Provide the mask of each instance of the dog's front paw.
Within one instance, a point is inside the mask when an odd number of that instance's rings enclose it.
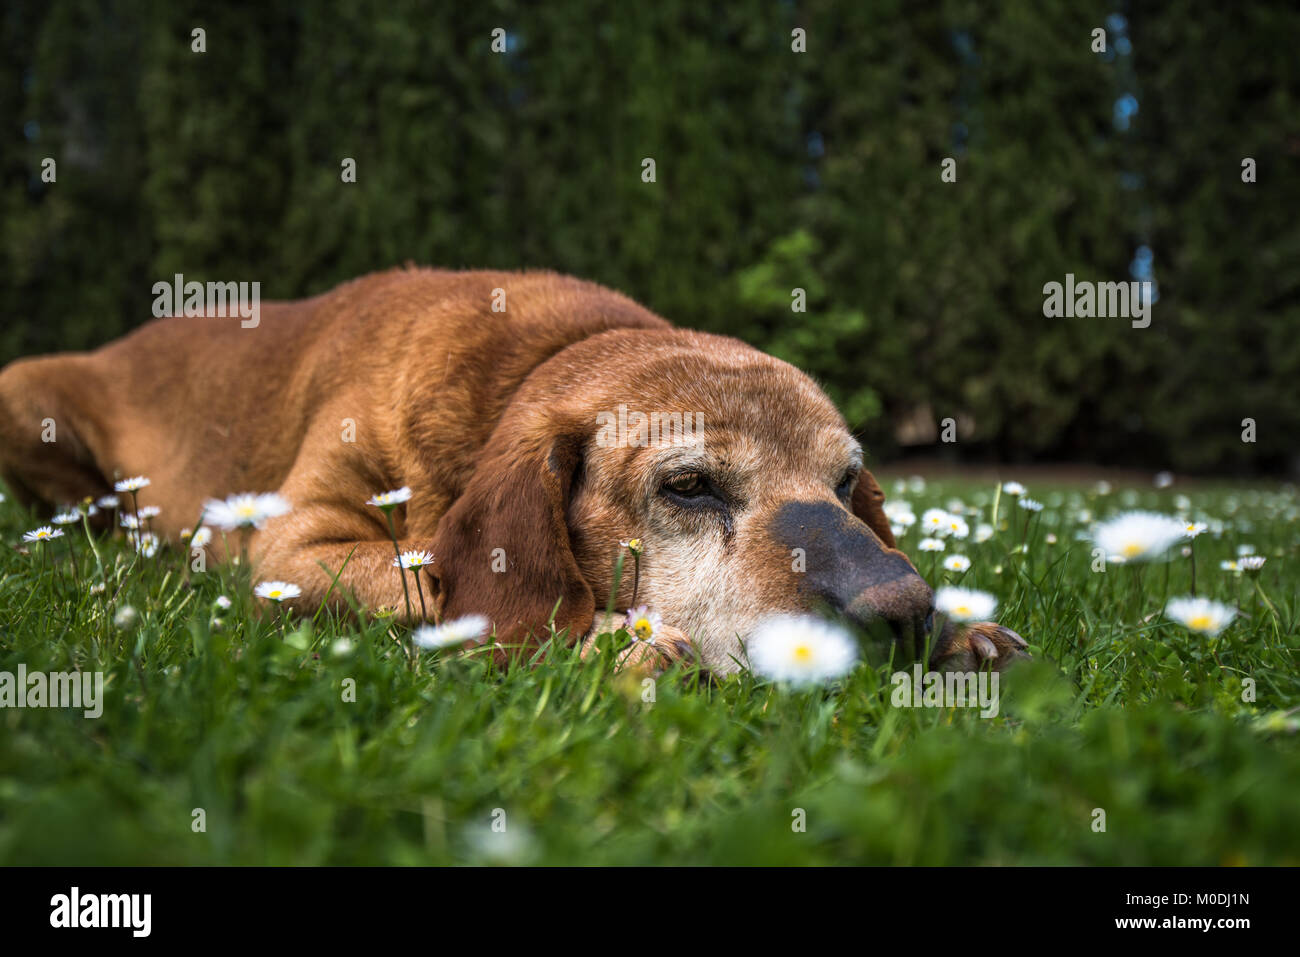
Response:
[[[697,657],[695,648],[686,633],[670,625],[661,625],[650,639],[637,639],[617,653],[616,669],[651,676],[661,673],[679,661],[693,662]],[[598,635],[612,632],[625,625],[625,617],[621,615],[606,616],[601,615],[597,619],[590,635],[583,644],[582,656],[597,652],[596,639]]]
[[[1008,628],[993,622],[981,622],[960,624],[948,621],[931,655],[930,667],[937,671],[978,671],[991,664],[995,671],[1002,671],[1018,660],[1028,659],[1027,644],[1020,635]]]

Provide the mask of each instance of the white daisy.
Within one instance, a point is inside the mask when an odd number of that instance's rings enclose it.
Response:
[[[228,597],[223,595],[218,597],[214,600],[214,604],[218,609],[225,610],[229,610],[232,606],[232,600]]]
[[[468,615],[444,623],[438,626],[423,626],[412,633],[412,639],[417,646],[426,649],[439,649],[463,644],[469,641],[478,641],[489,631],[490,621],[482,615]]]
[[[198,530],[194,532],[190,539],[189,543],[191,548],[204,547],[212,541],[213,535],[212,530],[206,526],[200,526]]]
[[[223,530],[254,528],[260,529],[267,520],[284,515],[291,510],[291,505],[277,493],[240,493],[228,497],[224,500],[209,499],[204,504],[203,518]]]
[[[135,543],[136,550],[146,558],[151,558],[156,555],[160,545],[160,540],[156,534],[150,532],[146,532],[141,535]]]
[[[889,521],[893,524],[907,528],[916,523],[916,517],[910,504],[906,500],[894,499],[885,503],[883,507],[884,512]]]
[[[958,555],[954,554],[947,557],[943,560],[943,567],[949,571],[960,572],[965,572],[970,568],[971,562],[966,556]]]
[[[1224,560],[1220,562],[1220,569],[1224,571],[1238,572],[1241,570],[1237,561],[1229,560]]]
[[[1239,557],[1252,555],[1255,554],[1256,550],[1255,546],[1248,544],[1242,544],[1237,547],[1236,553]]]
[[[1208,529],[1206,522],[1190,522],[1185,524],[1185,538],[1193,539]]]
[[[1154,560],[1163,556],[1169,548],[1185,538],[1185,525],[1176,519],[1157,513],[1141,511],[1124,512],[1093,529],[1093,541],[1110,559],[1119,558],[1126,562]]]
[[[1027,490],[1025,486],[1018,482],[1014,481],[1010,481],[1003,484],[1002,491],[1006,494],[1018,497],[1024,495]]]
[[[947,535],[950,517],[945,510],[937,508],[931,508],[924,513],[921,520],[921,529],[928,534]]]
[[[410,488],[404,486],[398,489],[373,495],[366,503],[387,510],[393,509],[398,505],[406,502],[413,496]]]
[[[48,526],[44,526],[32,531],[24,533],[22,541],[30,543],[47,541],[64,536],[62,531]]]
[[[968,537],[969,533],[969,528],[967,522],[955,514],[949,513],[948,517],[947,534],[952,537],[958,539],[964,539]]]
[[[145,506],[138,509],[137,513],[141,520],[147,520],[159,516],[161,512],[160,508],[156,506]]]
[[[1262,568],[1267,559],[1263,556],[1253,555],[1249,555],[1240,557],[1236,564],[1241,570],[1249,572],[1258,571]]]
[[[997,599],[991,594],[978,590],[949,586],[944,586],[936,590],[934,597],[935,609],[950,619],[962,622],[990,619],[997,609]]]
[[[657,612],[650,610],[646,605],[627,610],[624,628],[633,636],[634,640],[638,640],[653,644],[663,624],[661,615]]]
[[[396,567],[408,569],[416,569],[428,566],[433,563],[434,557],[432,553],[425,551],[408,551],[401,553],[400,559],[395,557],[392,564]]]
[[[81,521],[81,514],[77,511],[63,511],[54,515],[50,520],[54,525],[66,525]]]
[[[1218,635],[1235,617],[1237,613],[1234,608],[1207,598],[1196,598],[1185,597],[1172,599],[1166,605],[1165,614],[1190,630],[1202,634],[1213,636]]]
[[[136,492],[143,489],[151,484],[151,480],[143,476],[137,476],[131,478],[120,480],[115,483],[115,491],[122,493],[127,493]]]
[[[265,581],[259,583],[254,590],[254,594],[258,597],[279,602],[301,596],[301,588],[295,584],[279,581]]]
[[[1044,504],[1032,498],[1025,497],[1019,499],[1017,503],[1020,508],[1032,512],[1039,512],[1043,510]]]
[[[798,686],[822,683],[846,675],[857,659],[856,643],[848,632],[840,627],[809,616],[776,616],[761,622],[745,645],[750,665],[754,672],[770,679]]]
[[[979,523],[976,528],[973,539],[974,543],[982,543],[991,539],[994,535],[994,529],[992,525],[988,523]]]
[[[101,508],[108,509],[114,509],[118,508],[120,504],[120,498],[116,495],[105,495],[97,500],[96,504]]]
[[[917,547],[920,551],[929,552],[936,552],[945,550],[945,543],[940,539],[927,537],[920,540]]]

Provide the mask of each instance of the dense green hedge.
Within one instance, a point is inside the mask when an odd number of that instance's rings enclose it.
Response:
[[[1300,59],[1293,54],[1300,13],[1285,2],[1222,6],[1172,0],[1108,26],[1109,55],[1092,53],[1091,34],[1114,11],[1106,3],[1041,0],[994,4],[691,2],[640,4],[346,0],[329,6],[273,0],[242,5],[21,0],[0,13],[8,81],[0,87],[3,324],[0,357],[98,344],[148,317],[153,282],[179,271],[194,279],[262,280],[264,296],[289,297],[320,291],[343,279],[408,260],[448,266],[551,267],[617,286],[677,322],[737,335],[796,361],[823,381],[881,457],[894,453],[895,424],[921,406],[974,423],[949,454],[1013,459],[1034,456],[1187,468],[1294,468],[1300,424],[1300,176]],[[1137,247],[1149,246],[1160,295],[1148,330],[1119,319],[1046,319],[1042,285],[1063,279],[1126,280]],[[1125,130],[1114,121],[1116,100],[1131,93],[1140,107]],[[791,313],[790,289],[808,290],[809,312]],[[510,52],[490,52],[492,28],[508,31]],[[1241,182],[1241,157],[1258,161],[1258,183]],[[357,159],[357,183],[340,182],[341,158]],[[1258,443],[1241,442],[1242,418],[1258,420]],[[940,162],[957,158],[957,183],[940,182]],[[808,53],[791,52],[792,28],[806,28]],[[207,30],[207,53],[190,52],[192,28]],[[41,183],[41,160],[57,159],[57,183]],[[656,158],[657,183],[641,182],[642,158]]]

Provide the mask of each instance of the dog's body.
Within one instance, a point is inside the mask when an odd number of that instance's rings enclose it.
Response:
[[[402,609],[405,601],[382,512],[365,502],[376,492],[409,485],[414,495],[394,516],[402,548],[434,552],[427,590],[444,614],[484,613],[506,645],[543,632],[558,602],[554,625],[576,639],[591,631],[610,591],[621,539],[643,539],[638,597],[695,640],[706,665],[732,671],[742,640],[764,616],[827,603],[860,620],[882,619],[919,636],[931,610],[931,591],[895,546],[876,486],[839,414],[812,381],[788,365],[731,339],[679,330],[633,302],[597,285],[548,273],[447,272],[409,268],[368,276],[309,300],[263,304],[256,329],[227,318],[160,319],[95,352],[19,360],[0,372],[0,473],[22,499],[56,506],[107,493],[116,478],[143,474],[152,480],[143,500],[162,509],[153,529],[169,539],[198,524],[205,500],[245,491],[279,491],[294,507],[253,536],[250,549],[259,577],[288,580],[302,587],[301,605],[313,607],[325,597],[333,575],[365,605]],[[935,658],[1006,663],[1024,645],[1013,633],[991,626],[938,637]],[[692,414],[699,428],[651,444],[607,428],[621,406],[646,416]],[[619,608],[632,599],[630,573],[618,589]]]

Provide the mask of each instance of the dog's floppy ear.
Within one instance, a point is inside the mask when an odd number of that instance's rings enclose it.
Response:
[[[870,472],[864,469],[860,475],[852,496],[851,502],[853,514],[868,525],[886,547],[895,548],[896,542],[888,519],[883,509],[884,493]]]
[[[593,624],[594,599],[571,550],[566,518],[567,503],[581,455],[581,444],[575,439],[556,437],[540,441],[535,448],[523,452],[488,443],[466,488],[440,520],[434,538],[435,570],[442,612],[447,618],[479,613],[490,619],[499,642],[508,647],[545,639],[553,609],[555,631],[567,628],[569,641],[580,641]]]

